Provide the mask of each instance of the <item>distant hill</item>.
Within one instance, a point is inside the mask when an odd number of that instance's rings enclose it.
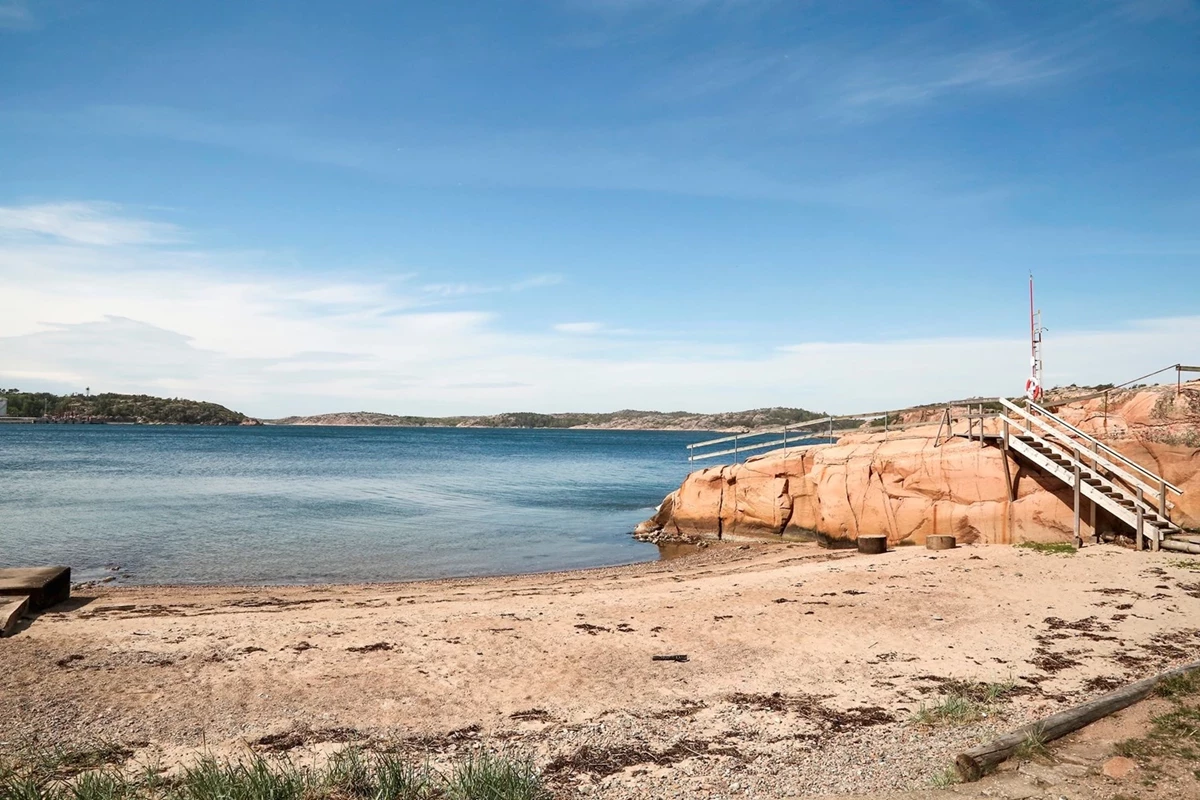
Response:
[[[353,426],[529,428],[559,428],[685,430],[733,430],[752,429],[798,423],[821,418],[824,414],[797,408],[780,408],[776,407],[714,414],[702,414],[682,411],[668,412],[626,410],[604,413],[565,413],[545,414],[529,412],[511,412],[485,416],[424,417],[392,415],[372,412],[348,412],[307,416],[295,416],[265,421],[269,424],[286,425],[330,425]]]
[[[0,391],[0,396],[8,399],[8,417],[44,417],[57,420],[80,419],[110,422],[133,422],[151,424],[180,424],[225,425],[258,424],[245,415],[217,404],[176,398],[171,399],[142,395],[110,394],[61,396],[48,393],[28,393],[14,389]]]

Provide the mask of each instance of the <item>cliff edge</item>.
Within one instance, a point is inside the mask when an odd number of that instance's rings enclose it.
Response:
[[[635,536],[652,541],[712,539],[818,539],[828,543],[851,542],[861,534],[886,534],[892,543],[922,543],[928,534],[954,534],[960,542],[1013,543],[1025,541],[1067,541],[1073,537],[1073,493],[1068,487],[993,446],[961,438],[936,440],[940,426],[935,422],[895,432],[865,432],[843,436],[837,444],[770,452],[738,464],[708,468],[689,474],[680,488],[666,497],[654,517],[638,526]],[[1185,490],[1172,512],[1172,520],[1186,528],[1200,528],[1200,382],[1190,382],[1177,397],[1175,386],[1113,392],[1107,400],[1100,398],[1062,407],[1055,413]],[[1099,508],[1096,527],[1099,532],[1121,530],[1120,524]],[[1090,519],[1085,500],[1085,535],[1091,535]],[[1012,480],[1011,502],[1006,473]]]

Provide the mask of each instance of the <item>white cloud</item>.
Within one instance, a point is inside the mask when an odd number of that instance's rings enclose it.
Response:
[[[29,388],[140,392],[211,400],[260,416],[362,409],[415,414],[485,413],[507,410],[596,411],[630,407],[711,411],[774,405],[857,412],[960,397],[1020,392],[1025,377],[1027,345],[1022,337],[983,339],[961,337],[881,342],[796,342],[778,348],[742,346],[718,333],[685,341],[649,334],[623,337],[596,321],[566,322],[540,336],[511,333],[504,317],[484,308],[443,309],[406,274],[389,280],[285,276],[254,265],[271,261],[255,255],[184,251],[147,243],[118,247],[82,244],[77,236],[44,241],[0,241],[0,383]],[[1146,321],[1120,329],[1052,333],[1045,347],[1049,383],[1121,382],[1170,362],[1200,362],[1199,316]],[[142,221],[123,218],[110,208],[108,221],[141,229]]]
[[[597,322],[575,322],[573,323],[561,323],[553,326],[554,330],[565,333],[578,334],[592,334],[601,332],[604,328],[604,324]]]
[[[0,232],[46,236],[79,244],[110,246],[175,242],[179,240],[179,231],[174,225],[118,216],[116,206],[104,203],[72,202],[0,208]]]

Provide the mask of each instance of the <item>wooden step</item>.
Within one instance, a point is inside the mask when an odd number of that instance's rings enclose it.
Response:
[[[29,596],[9,596],[0,598],[0,637],[12,635],[19,621],[28,610],[30,600]]]

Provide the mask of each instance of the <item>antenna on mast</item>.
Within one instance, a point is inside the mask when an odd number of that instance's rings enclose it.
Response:
[[[1031,271],[1029,278],[1031,353],[1031,374],[1027,381],[1025,394],[1028,399],[1034,402],[1040,402],[1043,395],[1043,367],[1042,348],[1043,334],[1046,329],[1041,324],[1041,311],[1036,308],[1034,290],[1034,278]]]

